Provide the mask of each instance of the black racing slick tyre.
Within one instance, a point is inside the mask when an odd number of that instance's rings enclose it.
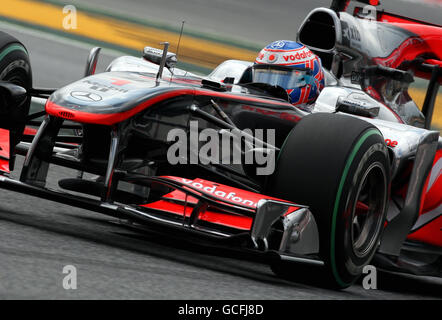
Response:
[[[22,87],[28,92],[32,85],[32,73],[29,56],[27,51],[23,44],[14,37],[6,33],[0,31],[0,81],[9,82]],[[0,113],[0,128],[11,130],[11,148],[20,142],[26,122],[26,118],[29,113],[31,98],[28,93],[26,100],[14,105],[9,101],[0,101],[1,108]],[[1,100],[5,97],[0,97]]]
[[[308,205],[316,220],[318,226],[320,242],[320,258],[326,263],[322,275],[326,285],[341,288],[349,287],[359,278],[365,265],[369,264],[378,246],[386,217],[390,183],[390,168],[388,151],[381,133],[377,128],[365,121],[351,116],[339,114],[318,113],[307,116],[300,121],[287,137],[278,156],[275,172],[269,177],[266,187],[267,192],[273,196],[300,204]],[[278,275],[285,276],[293,271],[294,265],[284,261],[278,261],[271,267]]]

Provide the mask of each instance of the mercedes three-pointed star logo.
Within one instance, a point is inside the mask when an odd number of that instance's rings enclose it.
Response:
[[[73,91],[72,93],[71,91],[71,96],[77,99],[85,101],[92,101],[96,102],[102,100],[102,97],[99,95],[91,92],[81,91]]]

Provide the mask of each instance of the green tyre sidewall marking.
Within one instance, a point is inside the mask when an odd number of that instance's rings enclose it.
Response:
[[[2,61],[4,57],[8,55],[11,52],[18,50],[22,51],[26,54],[28,54],[26,50],[23,45],[17,43],[13,43],[5,48],[1,53],[0,51],[0,61]]]
[[[336,223],[337,215],[344,184],[351,166],[356,155],[363,143],[372,135],[376,134],[382,136],[380,132],[376,129],[370,129],[364,133],[353,148],[351,153],[347,161],[342,174],[335,201],[332,218],[331,237],[330,241],[331,247],[330,253],[332,272],[335,279],[338,284],[343,287],[347,287],[353,283],[347,283],[342,280],[337,270],[335,252],[335,243]]]

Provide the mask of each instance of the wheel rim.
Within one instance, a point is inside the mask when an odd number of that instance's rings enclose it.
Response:
[[[387,182],[385,171],[380,163],[373,163],[366,171],[359,185],[353,206],[351,218],[351,227],[350,229],[353,252],[357,257],[361,258],[370,253],[374,245],[383,223],[383,212],[385,207],[387,188]]]

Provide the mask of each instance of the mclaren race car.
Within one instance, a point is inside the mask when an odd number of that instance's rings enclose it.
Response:
[[[207,76],[199,76],[176,67],[177,59],[165,43],[162,49],[146,47],[141,57],[123,56],[114,60],[103,73],[94,74],[100,49],[91,49],[84,78],[58,89],[33,88],[31,68],[27,51],[21,42],[7,34],[0,32],[0,188],[107,214],[140,231],[154,229],[173,235],[205,240],[262,258],[280,277],[298,272],[298,265],[315,266],[325,281],[338,288],[348,287],[356,281],[366,265],[373,264],[384,269],[420,275],[442,276],[442,139],[439,131],[431,130],[432,116],[437,105],[438,90],[442,79],[442,27],[377,10],[373,17],[366,8],[356,6],[353,12],[347,12],[348,1],[334,0],[330,8],[315,8],[300,26],[296,39],[320,57],[324,66],[325,87],[309,110],[294,106],[283,88],[253,81],[254,62],[231,60],[224,61]],[[410,97],[408,88],[417,78],[425,81],[425,100],[420,109]],[[65,167],[72,176],[59,178],[57,188],[49,188],[47,180],[53,165]],[[45,100],[45,110],[33,110],[31,102]],[[207,146],[208,140],[232,142],[227,148],[218,144]],[[25,156],[23,165],[16,165],[16,155]],[[361,1],[376,6],[378,1]],[[229,161],[235,153],[238,161]],[[260,130],[267,134],[254,135]]]

